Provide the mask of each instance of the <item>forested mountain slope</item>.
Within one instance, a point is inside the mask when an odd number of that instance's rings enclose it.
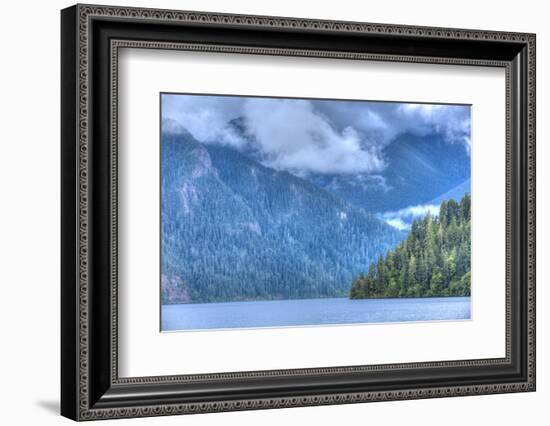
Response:
[[[397,245],[404,235],[365,210],[354,206],[322,188],[286,172],[273,170],[230,148],[200,143],[184,130],[162,133],[161,232],[162,303],[178,303],[347,296],[351,282],[368,264]]]
[[[414,221],[410,233],[403,242],[371,264],[366,274],[359,275],[353,282],[350,293],[350,298],[407,297],[446,296],[469,296],[471,281],[471,228],[470,195],[466,194],[459,203],[453,199],[442,202],[438,216],[426,215],[423,219]]]

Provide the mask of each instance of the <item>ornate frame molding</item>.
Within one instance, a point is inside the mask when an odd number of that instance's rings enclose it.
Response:
[[[73,318],[76,324],[76,334],[68,345],[77,351],[74,367],[75,383],[64,385],[67,390],[76,392],[76,407],[66,405],[73,402],[63,394],[66,401],[65,415],[80,420],[127,417],[333,404],[528,391],[535,390],[535,40],[534,34],[423,27],[257,16],[81,5],[77,5],[65,14],[73,27],[69,31],[76,39],[74,56],[75,62],[76,120],[75,139],[64,141],[64,145],[74,143],[76,156],[75,182],[76,246],[72,257],[64,260],[76,262],[76,277],[64,283],[64,292],[72,285],[76,301],[75,311],[64,316],[63,321]],[[232,398],[206,402],[168,402],[153,404],[100,404],[90,388],[91,375],[95,373],[90,364],[93,336],[91,332],[90,297],[91,242],[90,229],[93,206],[90,153],[90,116],[92,109],[91,76],[92,22],[98,19],[158,24],[167,23],[182,25],[211,25],[240,28],[271,29],[328,33],[341,33],[422,39],[481,41],[491,43],[503,42],[524,47],[527,73],[525,79],[526,177],[524,198],[520,201],[526,203],[526,237],[525,256],[527,279],[525,284],[526,334],[526,374],[524,380],[490,384],[402,388],[397,390],[388,390],[324,393],[299,396],[277,396],[266,398]],[[428,368],[466,367],[510,364],[512,355],[512,264],[512,210],[516,201],[512,193],[512,138],[515,130],[511,127],[514,90],[514,65],[512,61],[430,56],[421,56],[267,47],[257,47],[124,39],[111,39],[110,44],[110,159],[110,331],[111,356],[109,370],[110,387],[117,388],[133,385],[151,385],[265,377],[317,375]],[[144,48],[210,51],[245,54],[290,55],[362,60],[437,63],[502,67],[506,68],[507,150],[507,209],[506,358],[444,362],[344,367],[330,367],[318,369],[288,370],[185,376],[171,376],[136,378],[119,378],[117,371],[117,190],[117,88],[118,52],[119,48]]]

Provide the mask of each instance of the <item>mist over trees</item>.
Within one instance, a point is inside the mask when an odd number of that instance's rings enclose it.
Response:
[[[438,217],[428,213],[424,218],[414,221],[409,234],[405,240],[370,265],[366,274],[361,274],[353,280],[349,296],[353,299],[395,297],[470,296],[471,276],[471,197],[467,193],[458,203],[453,199],[441,203]]]

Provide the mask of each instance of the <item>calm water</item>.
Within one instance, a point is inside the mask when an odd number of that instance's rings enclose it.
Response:
[[[416,321],[459,320],[470,319],[470,297],[450,297],[446,298],[418,298],[350,300],[346,298],[312,299],[193,304],[162,305],[161,322],[161,331],[209,329],[259,327],[273,327],[365,323]]]

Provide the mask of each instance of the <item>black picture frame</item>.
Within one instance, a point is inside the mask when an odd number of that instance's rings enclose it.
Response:
[[[76,5],[61,11],[61,163],[62,222],[61,309],[61,414],[75,420],[83,420],[286,407],[529,391],[535,391],[535,34],[253,16],[86,5]],[[119,378],[117,366],[117,215],[116,120],[117,48],[126,47],[166,49],[188,48],[272,55],[294,55],[350,59],[494,66],[506,68],[506,162],[506,298],[506,354],[505,358],[368,366],[329,366],[317,369],[263,371],[186,376]]]

